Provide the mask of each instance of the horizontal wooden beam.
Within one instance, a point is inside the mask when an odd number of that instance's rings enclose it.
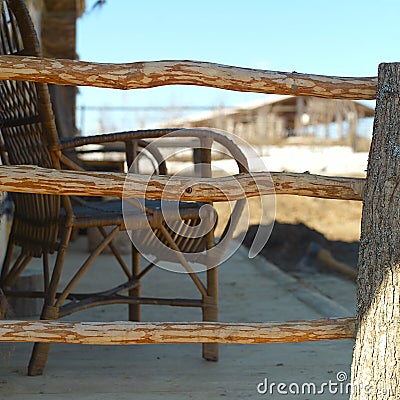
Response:
[[[0,55],[0,79],[22,80],[51,83],[60,85],[87,86],[121,89],[139,89],[170,85],[197,85],[244,92],[253,92],[269,94],[279,94],[309,96],[340,99],[362,99],[367,100],[376,98],[377,77],[342,77],[251,69],[206,62],[183,60],[169,60],[115,64],[95,63],[62,59],[51,59],[31,57]]]
[[[167,343],[225,343],[250,344],[296,342],[301,342],[325,340],[350,339],[355,337],[355,318],[348,318],[328,319],[301,321],[259,323],[200,323],[176,322],[154,323],[122,322],[70,322],[48,321],[0,321],[0,342],[46,342],[75,344],[116,345]]]
[[[31,166],[0,166],[0,190],[10,192],[92,196],[106,196],[157,199],[195,201],[222,201],[276,194],[289,194],[302,196],[349,200],[362,200],[365,179],[359,178],[333,177],[308,174],[288,173],[275,172],[271,173],[260,172],[249,174],[241,174],[219,178],[203,178],[156,176],[151,177],[146,175],[96,172],[62,171]]]

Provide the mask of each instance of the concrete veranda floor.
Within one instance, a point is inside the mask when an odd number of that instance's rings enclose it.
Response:
[[[219,362],[208,362],[201,359],[201,345],[137,345],[125,346],[53,345],[44,376],[26,377],[26,370],[32,344],[0,344],[0,399],[14,400],[57,399],[218,399],[222,398],[239,399],[247,398],[336,399],[348,398],[347,394],[325,392],[317,395],[301,394],[279,394],[276,388],[272,393],[260,394],[257,390],[258,384],[266,379],[272,383],[314,383],[318,389],[323,382],[337,382],[337,373],[343,371],[349,377],[353,340],[265,345],[221,345]],[[305,275],[296,280],[262,258],[249,259],[243,247],[220,268],[220,320],[232,322],[277,321],[353,315],[354,309],[355,287],[352,283],[333,276],[321,275]],[[152,276],[157,278],[144,281],[144,293],[156,291],[173,294],[177,288],[188,294],[192,287],[189,280],[187,285],[182,284],[182,275],[157,269]],[[147,306],[143,307],[143,320],[156,321],[194,321],[202,319],[199,310]],[[72,315],[69,320],[109,321],[126,320],[127,306],[110,306],[90,310]],[[117,278],[112,267],[113,261],[112,255],[101,255],[96,269],[81,282],[87,290],[95,288],[94,282],[107,285]],[[78,259],[85,256],[86,239],[81,237],[73,245],[66,262],[66,269],[72,270]]]

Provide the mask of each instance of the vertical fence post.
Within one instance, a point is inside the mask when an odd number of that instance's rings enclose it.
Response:
[[[372,143],[369,158],[363,208],[360,251],[358,265],[359,269],[357,311],[357,329],[352,368],[352,391],[351,400],[399,399],[400,392],[400,200],[400,62],[379,65],[377,97]]]

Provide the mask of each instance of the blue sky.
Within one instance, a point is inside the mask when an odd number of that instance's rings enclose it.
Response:
[[[242,1],[212,0],[194,1],[172,0],[165,1],[107,0],[104,6],[90,11],[96,0],[86,0],[88,10],[78,22],[77,51],[81,60],[112,63],[172,59],[185,59],[214,62],[252,68],[345,76],[376,76],[379,62],[400,61],[399,47],[400,29],[400,2],[396,0],[337,0],[333,1],[299,0],[273,1],[252,0]],[[234,105],[262,97],[260,94],[242,93],[197,87],[171,86],[151,89],[124,91],[101,89],[81,88],[77,104],[91,106],[155,106]],[[142,111],[121,115],[117,113],[102,113],[104,129],[136,129],[141,122],[147,122],[164,117]],[[85,128],[89,131],[98,129],[99,116],[93,112],[86,112]]]

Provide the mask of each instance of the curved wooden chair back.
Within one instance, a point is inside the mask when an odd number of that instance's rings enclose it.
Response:
[[[33,165],[49,168],[60,168],[56,150],[58,146],[58,139],[47,84],[20,81],[2,80],[0,86],[0,123],[3,145],[8,158],[2,163]],[[15,205],[13,230],[12,235],[16,244],[21,246],[26,255],[39,256],[45,252],[53,252],[57,246],[57,242],[61,200],[60,196],[54,195],[20,194],[15,193],[12,197]],[[21,0],[1,1],[0,29],[1,35],[0,53],[4,55],[27,55],[40,56],[40,50],[35,31],[24,4]]]

